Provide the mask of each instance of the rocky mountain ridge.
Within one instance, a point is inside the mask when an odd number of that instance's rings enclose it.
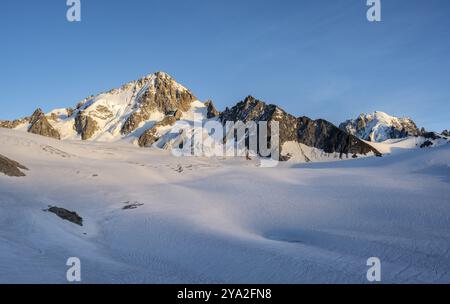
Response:
[[[324,119],[314,120],[304,116],[297,117],[288,113],[274,104],[268,104],[251,96],[247,97],[232,107],[219,112],[212,101],[200,102],[190,90],[176,82],[171,76],[161,71],[130,82],[117,89],[89,97],[77,103],[74,108],[56,109],[45,115],[39,108],[29,117],[12,121],[0,121],[0,127],[23,130],[36,134],[62,140],[118,141],[124,140],[142,147],[151,147],[168,148],[184,139],[192,140],[195,133],[193,127],[187,132],[179,132],[179,124],[192,125],[199,115],[202,121],[215,120],[225,125],[229,121],[257,122],[264,121],[270,122],[278,121],[280,129],[280,151],[282,160],[287,160],[299,153],[301,161],[313,161],[318,158],[354,158],[367,155],[382,155],[378,150],[365,141],[380,141],[386,138],[400,138],[406,136],[423,134],[424,130],[419,130],[411,119],[398,119],[381,112],[370,115],[362,115],[355,120],[349,120],[337,127]]]
[[[365,155],[372,153],[375,155],[382,155],[376,149],[352,135],[341,130],[328,121],[321,119],[317,120],[313,120],[307,117],[296,117],[286,112],[277,106],[272,104],[267,104],[249,95],[245,100],[240,102],[235,106],[230,109],[227,108],[224,112],[220,114],[220,119],[224,124],[228,121],[241,121],[245,122],[252,121],[258,122],[263,121],[271,122],[276,120],[279,124],[280,136],[280,147],[283,147],[286,142],[293,142],[321,150],[328,154],[338,153],[340,158],[346,156]],[[291,156],[282,149],[281,153],[286,161]]]

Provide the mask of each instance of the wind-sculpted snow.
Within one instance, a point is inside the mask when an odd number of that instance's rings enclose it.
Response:
[[[0,174],[0,283],[65,283],[68,257],[79,257],[82,264],[82,283],[93,283],[362,283],[366,282],[367,258],[377,257],[382,261],[382,283],[450,283],[450,145],[446,144],[434,149],[403,149],[382,158],[368,158],[337,162],[298,164],[283,163],[275,168],[260,168],[257,161],[243,158],[175,158],[167,150],[143,149],[124,143],[109,143],[56,140],[13,130],[0,129],[0,154],[13,155],[15,160],[28,166],[27,176],[17,180]],[[46,211],[50,205],[78,212],[83,218],[83,227],[75,225]]]

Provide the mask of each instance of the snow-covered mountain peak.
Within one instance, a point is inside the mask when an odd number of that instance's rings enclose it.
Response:
[[[190,90],[177,82],[169,74],[162,72],[157,72],[145,76],[139,79],[128,82],[121,86],[99,94],[90,96],[77,103],[74,108],[56,109],[51,111],[45,115],[49,123],[48,130],[51,126],[55,130],[53,138],[111,141],[123,139],[131,135],[139,136],[153,125],[161,121],[167,116],[173,116],[176,111],[178,120],[185,113],[191,111],[192,105],[197,99]],[[30,118],[19,120],[2,122],[0,126],[30,130]]]
[[[372,117],[380,121],[387,122],[387,123],[391,123],[397,119],[399,118],[390,115],[384,112],[380,111],[376,111],[372,114],[365,115],[368,117]]]
[[[366,116],[369,120],[371,118],[374,120],[378,121],[379,123],[383,123],[391,125],[399,124],[404,123],[412,122],[412,119],[408,117],[401,118],[399,117],[392,116],[384,112],[380,111],[376,111],[372,114],[366,114],[368,115],[361,114],[362,117]]]
[[[189,89],[180,84],[172,77],[168,74],[164,72],[157,72],[126,83],[118,88],[111,89],[110,91],[96,95],[92,95],[79,102],[76,109],[80,108],[85,109],[94,103],[98,97],[108,97],[121,94],[126,93],[131,91],[137,95],[141,95],[146,90],[155,93],[168,87],[173,88],[177,92],[188,92],[192,94]]]
[[[413,120],[407,117],[401,118],[393,116],[381,111],[377,111],[370,114],[360,114],[358,118],[348,120],[341,124],[340,128],[345,131],[362,139],[374,142],[382,142],[389,139],[404,138],[410,136],[415,136],[420,135],[421,131],[417,127]]]

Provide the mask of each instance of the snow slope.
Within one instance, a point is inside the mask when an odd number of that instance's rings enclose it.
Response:
[[[376,149],[383,154],[396,154],[406,152],[413,149],[424,149],[420,147],[424,144],[424,143],[428,141],[432,143],[432,147],[439,147],[450,143],[449,139],[444,137],[433,139],[428,139],[424,137],[420,136],[416,137],[411,136],[406,138],[400,139],[390,139],[383,142],[367,142],[370,144]]]
[[[289,141],[283,144],[282,152],[283,151],[282,155],[289,155],[290,157],[289,162],[294,163],[325,162],[335,161],[350,160],[357,158],[373,157],[376,155],[372,152],[365,155],[361,154],[346,154],[342,155],[336,152],[332,153],[327,153],[323,150],[308,146],[297,142]],[[375,146],[370,143],[370,145]]]
[[[341,162],[298,164],[281,163],[277,168],[259,168],[256,161],[237,159],[175,158],[167,151],[156,149],[141,149],[123,142],[110,143],[104,142],[59,141],[14,130],[0,129],[0,154],[20,162],[30,169],[23,178],[0,177],[0,283],[65,283],[68,257],[80,257],[82,265],[82,281],[86,283],[366,283],[367,258],[377,256],[382,260],[382,283],[450,283],[450,144],[433,149],[418,149],[379,158],[370,158]],[[75,211],[84,218],[84,226],[80,227],[43,211],[49,204]],[[145,204],[134,210],[122,210],[126,202]]]

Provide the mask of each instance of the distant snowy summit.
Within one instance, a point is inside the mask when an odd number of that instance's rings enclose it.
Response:
[[[365,156],[381,155],[380,150],[365,141],[378,142],[393,138],[399,138],[421,134],[412,120],[395,118],[381,112],[370,115],[361,115],[358,119],[348,121],[339,128],[324,119],[313,120],[304,116],[297,117],[272,104],[268,104],[253,97],[249,96],[232,107],[221,112],[216,109],[212,101],[200,102],[190,90],[177,82],[165,72],[158,72],[134,81],[129,82],[118,88],[105,93],[90,96],[79,102],[72,108],[56,109],[46,114],[39,108],[31,116],[11,121],[0,121],[0,127],[25,131],[35,134],[62,140],[76,140],[109,142],[124,141],[143,147],[151,147],[167,149],[177,145],[193,145],[195,135],[215,142],[214,149],[223,149],[224,139],[213,138],[207,131],[194,128],[194,122],[217,121],[224,126],[228,122],[242,121],[246,123],[252,121],[278,122],[280,131],[280,159],[303,162],[350,158]]]
[[[450,141],[449,133],[446,129],[440,134],[433,132],[429,132],[422,128],[419,129],[414,121],[410,118],[403,118],[395,117],[380,111],[377,111],[372,114],[361,114],[358,118],[345,121],[344,123],[340,124],[339,128],[344,131],[368,142],[382,153],[391,153],[392,148],[408,149],[437,147],[446,144]]]
[[[340,124],[340,129],[341,129],[364,140],[375,142],[383,142],[390,139],[396,139],[405,138],[411,136],[419,136],[426,132],[424,129],[420,130],[412,119],[408,118],[400,118],[389,115],[383,112],[378,111],[372,114],[361,114],[358,118],[345,121],[344,123]]]

